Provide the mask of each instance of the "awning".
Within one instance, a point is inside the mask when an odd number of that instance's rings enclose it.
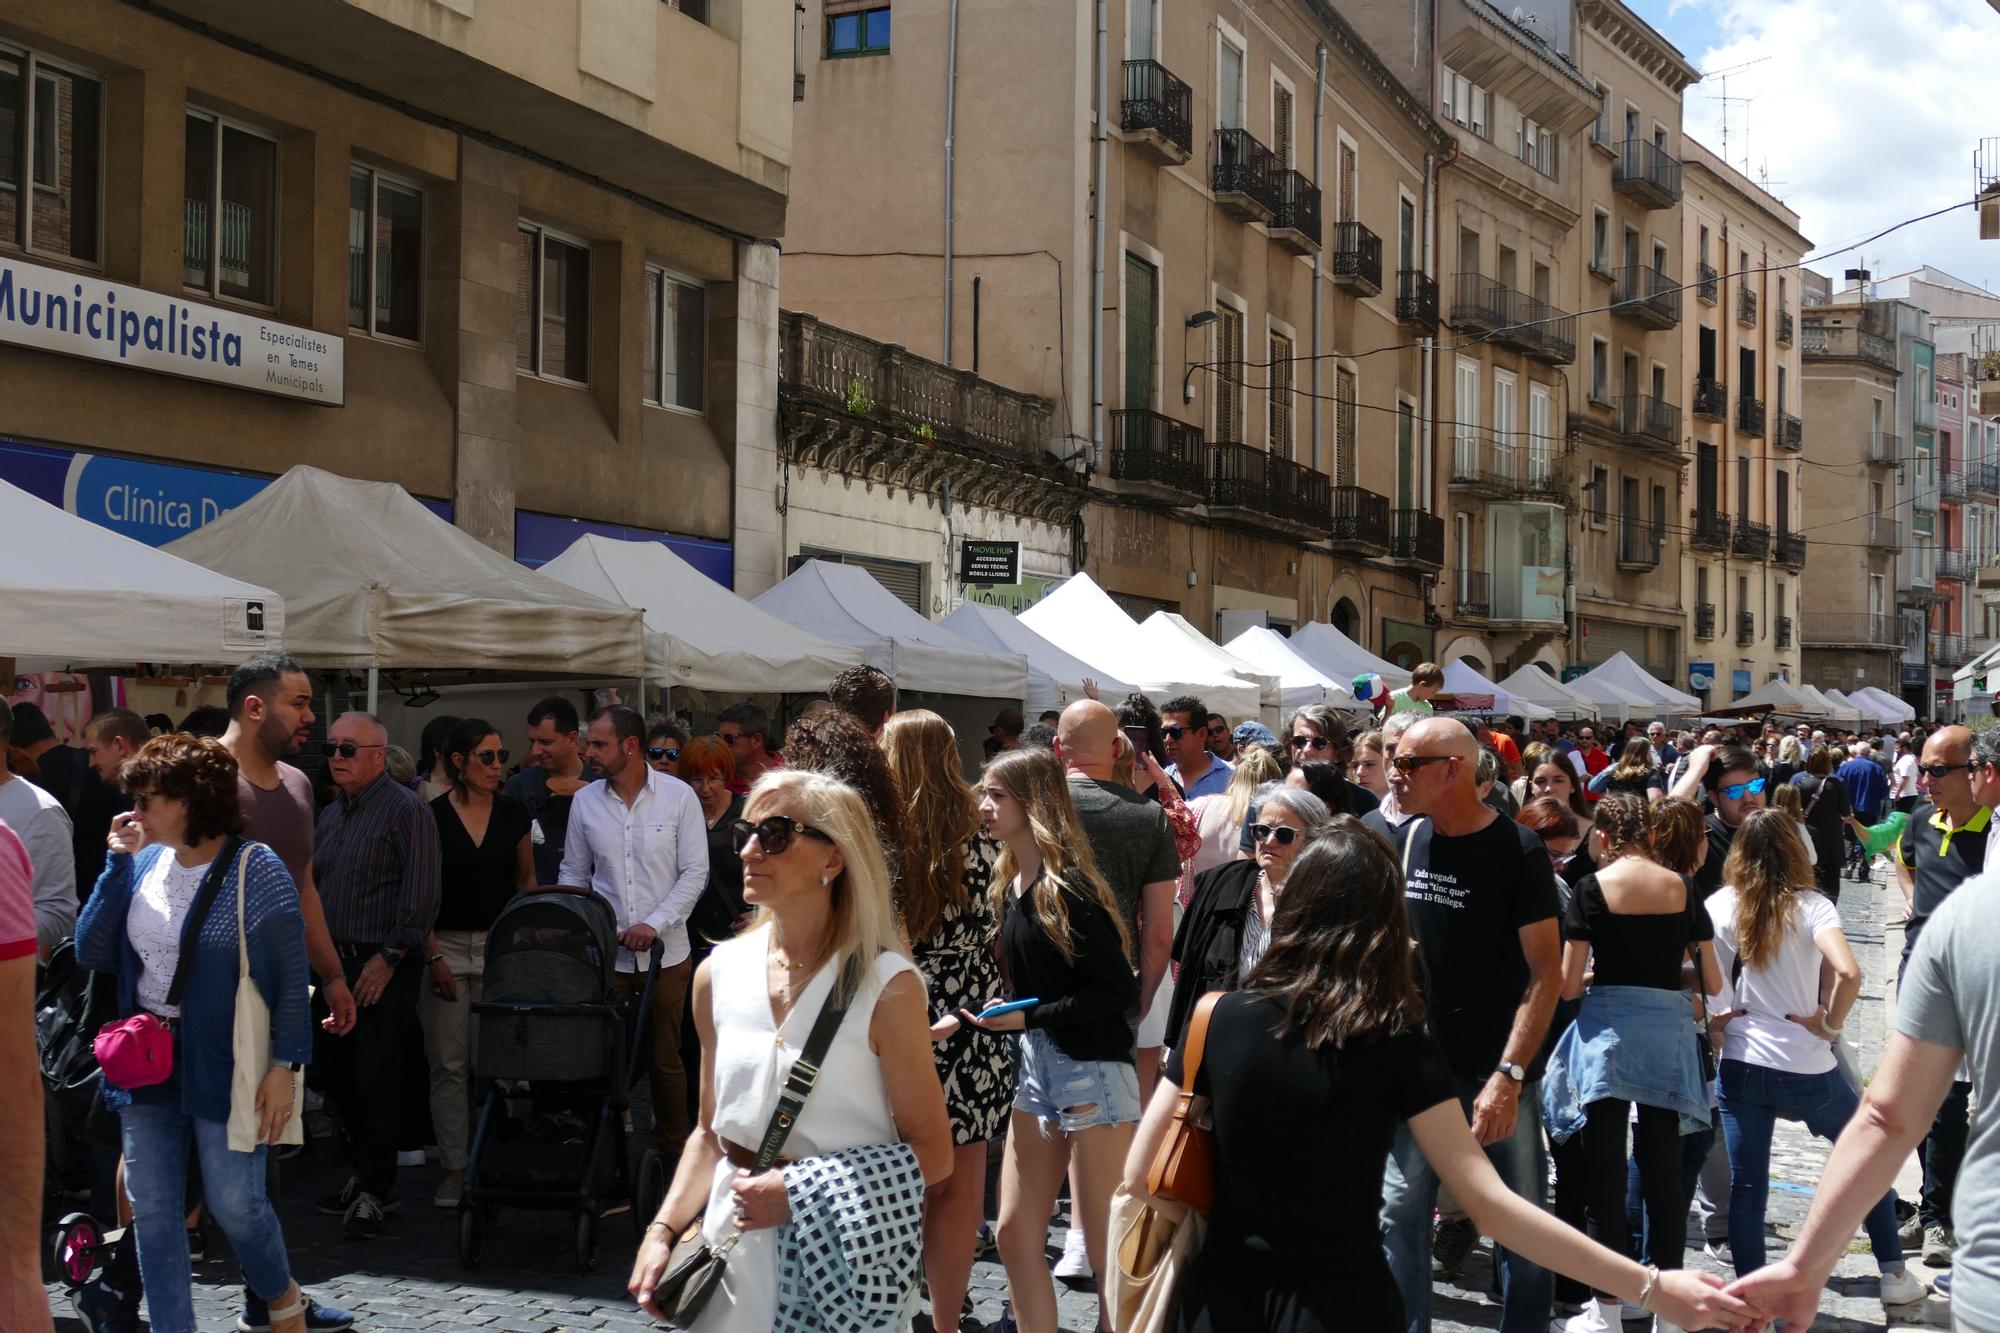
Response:
[[[1462,660],[1449,662],[1444,667],[1445,682],[1443,689],[1433,702],[1439,712],[1472,716],[1517,716],[1532,720],[1554,717],[1552,710],[1525,699],[1515,698],[1504,688]]]
[[[1621,650],[1571,684],[1577,688],[1584,688],[1584,682],[1608,683],[1622,692],[1648,701],[1654,714],[1693,715],[1700,712],[1703,706],[1698,698],[1664,683],[1651,675],[1626,653]]]
[[[983,644],[996,652],[1018,654],[1027,660],[1028,677],[1026,711],[1031,719],[1050,709],[1059,710],[1085,696],[1084,681],[1094,681],[1102,700],[1115,707],[1123,697],[1139,691],[1139,687],[1076,657],[1035,632],[1004,608],[967,600],[938,623],[970,641]]]
[[[1171,660],[1178,659],[1182,654],[1210,664],[1216,671],[1255,683],[1259,690],[1259,708],[1253,713],[1240,715],[1225,713],[1232,726],[1246,720],[1259,720],[1275,730],[1283,721],[1284,697],[1278,675],[1261,670],[1217,645],[1177,613],[1158,610],[1140,624],[1141,641]],[[1211,710],[1221,712],[1210,702]]]
[[[1266,626],[1252,626],[1224,646],[1225,650],[1260,671],[1278,677],[1287,718],[1299,708],[1314,704],[1323,704],[1342,711],[1359,715],[1369,711],[1355,699],[1347,682],[1331,677],[1293,648],[1290,640]]]
[[[1333,626],[1323,622],[1310,622],[1298,628],[1288,641],[1293,650],[1334,680],[1349,682],[1358,675],[1377,673],[1390,688],[1402,688],[1410,683],[1410,672],[1370,652]]]
[[[1864,696],[1880,705],[1880,711],[1876,714],[1889,724],[1915,721],[1916,709],[1906,701],[1878,687],[1870,685],[1851,692],[1849,696],[1851,700],[1859,700]]]
[[[1497,683],[1513,697],[1539,706],[1558,719],[1569,721],[1601,718],[1606,710],[1612,706],[1576,691],[1556,679],[1537,663],[1529,663]]]
[[[1126,680],[1135,681],[1158,704],[1183,693],[1199,696],[1207,708],[1231,718],[1252,718],[1260,715],[1261,692],[1257,684],[1228,673],[1200,656],[1182,651],[1165,651],[1144,641],[1136,622],[1087,575],[1079,573],[1062,582],[1020,616],[1021,623],[1072,655],[1110,669]]]
[[[1780,678],[1774,678],[1750,694],[1725,706],[1710,709],[1716,716],[1747,716],[1774,713],[1809,719],[1830,719],[1836,711],[1830,701],[1816,698],[1803,687],[1796,686]]]

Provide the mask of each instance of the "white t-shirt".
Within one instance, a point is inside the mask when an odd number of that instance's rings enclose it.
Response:
[[[1907,748],[1902,751],[1894,762],[1890,787],[1890,799],[1896,799],[1917,794],[1918,775],[1918,761],[1914,752]]]
[[[1818,1007],[1821,954],[1814,941],[1823,932],[1842,929],[1837,907],[1817,891],[1799,890],[1775,960],[1756,969],[1746,965],[1732,988],[1730,978],[1737,956],[1737,890],[1726,885],[1706,901],[1715,930],[1714,949],[1725,987],[1718,1004],[1741,1013],[1725,1027],[1722,1057],[1790,1073],[1808,1075],[1825,1073],[1836,1066],[1831,1043],[1785,1017],[1789,1014],[1811,1015]]]
[[[141,1009],[163,1018],[178,1018],[180,1007],[166,1003],[178,962],[183,925],[210,863],[182,868],[171,850],[155,856],[133,895],[127,915],[127,936],[143,966],[136,984],[136,1000]]]

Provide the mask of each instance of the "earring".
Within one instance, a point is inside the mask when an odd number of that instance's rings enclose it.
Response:
[[[834,877],[831,871],[823,872],[819,881],[822,887],[829,887]]]

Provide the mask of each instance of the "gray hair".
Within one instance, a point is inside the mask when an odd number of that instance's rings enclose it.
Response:
[[[1289,811],[1300,823],[1309,836],[1319,831],[1331,819],[1331,813],[1323,800],[1312,792],[1280,782],[1265,783],[1256,791],[1250,809],[1253,817],[1261,812],[1267,804],[1277,804]]]
[[[2000,726],[1985,728],[1975,734],[1972,749],[1973,761],[1979,764],[2000,766]]]
[[[1301,720],[1314,727],[1321,735],[1329,738],[1338,744],[1345,744],[1348,737],[1348,727],[1344,718],[1330,705],[1321,703],[1302,706],[1293,713],[1288,722],[1294,724]]]

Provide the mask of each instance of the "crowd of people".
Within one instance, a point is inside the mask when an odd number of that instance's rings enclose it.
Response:
[[[619,996],[651,995],[642,1105],[672,1178],[629,1277],[640,1307],[698,1329],[970,1327],[969,1273],[986,1244],[1006,1268],[1009,1331],[1054,1333],[1057,1280],[1111,1276],[1114,1193],[1154,1204],[1149,1169],[1188,1093],[1207,1102],[1215,1198],[1171,1316],[1178,1329],[1429,1329],[1434,1275],[1456,1275],[1486,1236],[1506,1333],[1606,1333],[1640,1317],[1663,1330],[1810,1320],[1828,1270],[1864,1223],[1887,1307],[1926,1296],[1905,1255],[1953,1270],[1960,1323],[2000,1331],[2000,1087],[1994,1086],[2000,953],[1976,924],[2000,890],[1981,874],[2000,786],[2000,730],[1670,732],[1664,724],[1469,723],[1434,712],[1443,672],[1426,663],[1370,717],[1302,707],[1279,730],[1210,713],[1199,698],[1080,700],[1029,725],[1015,708],[994,718],[970,783],[958,734],[871,667],[846,670],[781,729],[751,701],[694,721],[548,697],[519,718],[436,717],[411,757],[365,712],[331,719],[315,776],[298,766],[315,722],[311,679],[297,661],[267,654],[232,673],[223,715],[172,723],[110,708],[68,748],[31,705],[0,719],[0,1001],[20,1029],[40,960],[64,944],[104,985],[106,1032],[159,1040],[143,1069],[99,1043],[120,1239],[74,1305],[90,1333],[139,1328],[191,1333],[190,1260],[212,1222],[243,1268],[242,1330],[337,1333],[356,1321],[299,1290],[271,1198],[308,1095],[321,1098],[346,1146],[349,1178],[317,1202],[355,1242],[379,1238],[402,1206],[398,1172],[437,1156],[436,1208],[464,1204],[486,934],[519,893],[596,894],[616,916]],[[1865,882],[1882,857],[1907,909],[1895,1029],[1883,1068],[1865,1085],[1840,1037],[1862,981],[1836,907],[1844,875]],[[1764,1219],[1777,1118],[1839,1144],[1792,1253],[1767,1266]],[[10,1274],[0,1326],[47,1328],[26,1188],[0,1196]],[[33,1046],[9,1029],[0,1115],[29,1107]],[[1889,1184],[1906,1152],[1923,1162],[1922,1198],[1906,1209]],[[1690,1219],[1735,1283],[1686,1268]]]

